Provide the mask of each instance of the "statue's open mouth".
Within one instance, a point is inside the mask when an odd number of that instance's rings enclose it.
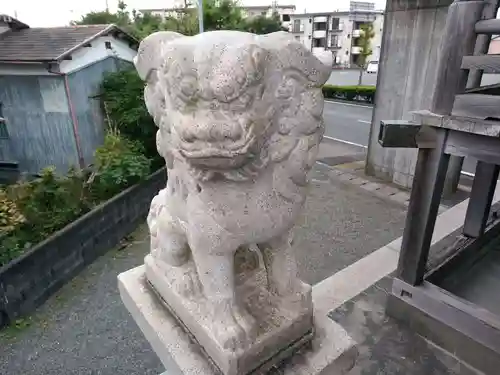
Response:
[[[232,164],[227,167],[233,167],[244,162],[247,159],[251,157],[251,151],[256,142],[257,138],[254,133],[253,125],[245,132],[245,136],[235,141],[230,139],[222,141],[213,141],[195,140],[191,142],[182,141],[179,152],[193,164],[214,164],[221,163],[221,167],[225,167],[227,163]]]

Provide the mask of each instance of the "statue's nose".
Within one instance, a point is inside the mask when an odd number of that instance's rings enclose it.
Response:
[[[197,140],[208,142],[222,142],[230,140],[235,141],[239,140],[242,136],[243,131],[239,123],[235,122],[229,122],[225,121],[223,122],[206,120],[193,126],[190,126],[183,129],[182,136],[183,139],[188,142],[193,142]]]

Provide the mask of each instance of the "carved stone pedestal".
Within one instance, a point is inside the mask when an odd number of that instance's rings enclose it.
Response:
[[[119,275],[119,287],[122,300],[129,311],[167,370],[166,375],[219,375],[220,371],[209,361],[200,344],[193,340],[173,315],[167,312],[164,305],[153,290],[145,276],[145,266],[140,266]],[[270,374],[291,375],[339,375],[346,374],[353,366],[357,357],[358,353],[355,343],[348,335],[343,328],[326,316],[320,314],[313,317],[315,334],[311,342],[306,345],[288,345],[282,348],[280,352],[275,354],[273,361],[267,363],[250,374],[255,375],[267,373],[270,365],[274,363],[277,367],[271,370]],[[236,374],[243,375],[243,371]]]
[[[192,300],[176,293],[176,289],[172,282],[172,274],[176,270],[164,264],[163,269],[153,260],[151,256],[147,256],[145,262],[146,274],[149,286],[163,304],[185,329],[186,333],[199,345],[199,350],[205,353],[208,361],[213,363],[215,371],[226,375],[247,374],[257,369],[261,372],[279,362],[312,339],[313,335],[313,321],[311,297],[311,286],[301,283],[301,291],[294,295],[294,300],[280,298],[268,292],[266,275],[263,270],[257,269],[237,284],[236,292],[243,303],[246,310],[257,323],[254,336],[247,347],[234,351],[223,348],[215,336],[212,314],[209,302],[202,299]]]

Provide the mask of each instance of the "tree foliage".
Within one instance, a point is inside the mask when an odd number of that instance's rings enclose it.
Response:
[[[368,63],[368,59],[373,53],[371,46],[371,42],[375,35],[374,29],[373,27],[373,23],[368,23],[361,25],[361,34],[357,44],[361,48],[358,60],[358,65],[360,68],[359,78],[358,81],[358,85],[362,85],[362,78],[363,72],[366,68]]]
[[[164,18],[147,13],[141,13],[134,10],[128,12],[126,3],[120,0],[116,14],[108,11],[91,12],[83,16],[80,20],[71,22],[75,25],[106,24],[114,23],[140,40],[153,32],[164,30],[175,31],[185,35],[194,35],[199,32],[198,19],[198,13],[196,7],[187,0],[185,0],[183,6],[176,9],[176,16],[168,16]],[[251,32],[257,34],[265,34],[282,30],[281,22],[277,13],[272,17],[259,16],[250,18],[246,18],[235,0],[203,0],[203,18],[205,31],[222,30],[237,30]]]
[[[358,42],[358,46],[361,47],[361,50],[359,58],[359,64],[362,69],[366,68],[368,62],[368,58],[372,55],[373,52],[371,46],[371,42],[375,35],[373,23],[367,23],[361,26],[361,34]]]

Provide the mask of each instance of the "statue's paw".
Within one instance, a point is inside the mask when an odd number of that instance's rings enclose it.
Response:
[[[235,352],[235,351],[246,348],[248,344],[247,337],[245,330],[237,323],[233,317],[220,321],[214,325],[214,332],[215,338],[224,349]]]
[[[245,307],[238,307],[233,309],[233,314],[237,322],[245,332],[247,341],[250,346],[253,342],[257,336],[257,328],[258,328],[256,319],[247,311]]]
[[[200,282],[197,275],[196,270],[190,268],[184,272],[181,277],[177,280],[175,284],[177,291],[177,293],[185,297],[191,298],[200,295],[202,291]]]

